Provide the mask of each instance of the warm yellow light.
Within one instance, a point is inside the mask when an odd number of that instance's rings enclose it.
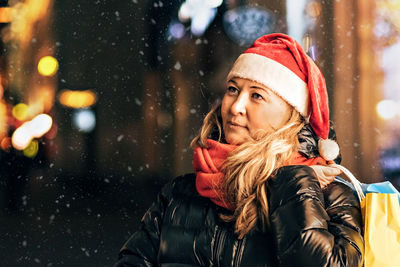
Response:
[[[46,56],[42,58],[41,58],[38,64],[38,70],[41,75],[46,76],[51,76],[55,74],[57,72],[58,68],[58,60],[51,56]]]
[[[89,90],[81,91],[63,90],[59,95],[59,101],[62,105],[73,108],[86,108],[91,106],[95,104],[97,100],[96,94],[93,91]]]
[[[376,107],[377,112],[380,117],[386,120],[394,118],[399,112],[398,103],[392,100],[383,100],[379,102]]]
[[[12,115],[17,119],[21,121],[26,120],[29,114],[29,106],[23,103],[20,103],[13,107],[12,111]]]
[[[38,141],[34,140],[32,141],[31,141],[29,145],[23,150],[23,154],[28,157],[32,158],[36,156],[38,152],[39,148]]]
[[[12,10],[12,8],[8,7],[1,7],[0,10],[0,23],[7,23],[11,22],[12,14],[11,16]]]

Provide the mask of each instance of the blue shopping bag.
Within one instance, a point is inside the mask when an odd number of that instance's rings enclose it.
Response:
[[[361,185],[365,194],[368,193],[392,193],[397,194],[397,195],[399,199],[399,204],[400,202],[400,194],[396,188],[388,181],[383,182],[370,184],[363,184]]]
[[[365,196],[368,193],[393,193],[397,195],[400,203],[400,193],[389,181],[385,181],[383,182],[368,184],[364,183],[360,183],[363,192]],[[343,179],[339,177],[336,177],[335,180],[343,183],[349,186],[350,187],[356,192],[354,185],[350,182]]]

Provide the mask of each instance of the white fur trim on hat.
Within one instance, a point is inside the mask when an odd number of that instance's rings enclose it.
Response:
[[[276,61],[261,55],[250,53],[244,53],[238,57],[227,77],[228,81],[235,77],[248,79],[263,84],[285,100],[297,110],[301,115],[307,119],[309,116],[309,95],[307,85],[304,81],[288,68]]]
[[[330,161],[336,159],[339,154],[340,150],[338,145],[335,141],[331,139],[327,139],[325,140],[321,138],[318,142],[318,149],[320,154],[325,160]]]

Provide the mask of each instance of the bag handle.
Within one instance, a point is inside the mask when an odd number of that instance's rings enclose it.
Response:
[[[365,198],[365,195],[362,189],[361,184],[357,179],[348,169],[341,165],[337,164],[328,165],[331,167],[335,167],[341,170],[343,173],[353,185],[356,191],[360,202]]]

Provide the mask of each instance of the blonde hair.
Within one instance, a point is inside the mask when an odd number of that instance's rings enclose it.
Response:
[[[269,211],[266,186],[266,182],[273,174],[275,170],[287,164],[293,155],[300,147],[297,134],[304,125],[304,120],[300,114],[293,108],[290,118],[284,126],[272,133],[264,133],[260,132],[252,139],[242,144],[231,153],[224,163],[222,171],[225,177],[222,187],[227,197],[228,201],[235,204],[235,209],[233,215],[220,215],[226,221],[235,221],[235,233],[241,238],[253,229],[259,224],[264,232],[268,228],[269,222],[268,212]],[[191,142],[192,147],[198,146],[206,148],[206,141],[214,131],[218,130],[218,141],[222,139],[221,114],[221,105],[219,104],[208,113],[205,118],[199,134]]]

